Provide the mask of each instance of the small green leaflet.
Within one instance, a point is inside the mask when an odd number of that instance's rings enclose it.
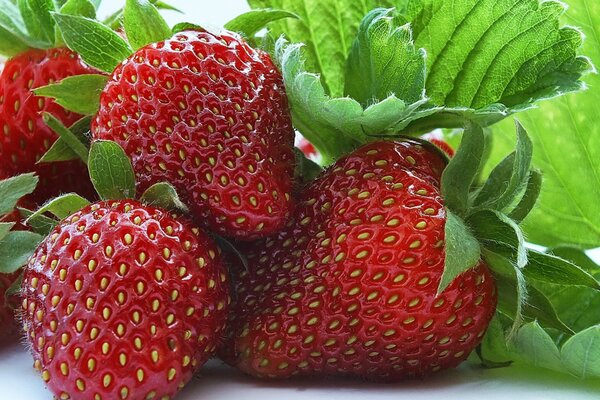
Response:
[[[478,264],[481,258],[481,253],[480,246],[476,238],[472,234],[462,220],[451,211],[446,209],[445,240],[445,260],[444,271],[438,289],[438,293],[442,293],[452,282],[456,277],[473,268]]]
[[[68,0],[60,9],[60,13],[63,14],[80,16],[90,18],[96,18],[96,8],[98,7],[89,0]]]
[[[3,260],[0,264],[0,273],[13,273],[26,264],[27,261],[43,238],[41,235],[32,232],[24,231],[16,231],[11,232],[0,241],[0,260]]]
[[[88,161],[88,147],[82,142],[78,136],[64,126],[58,119],[48,112],[44,112],[42,115],[45,122],[63,141],[86,165]]]
[[[396,14],[394,10],[384,9],[375,9],[368,14],[362,22],[350,53],[347,63],[345,86],[345,94],[365,106],[384,100],[390,96],[394,95],[410,104],[423,100],[425,95],[426,63],[426,54],[424,50],[415,48],[410,27],[406,20]],[[391,47],[390,43],[396,44]]]
[[[546,283],[557,284],[564,286],[572,285],[579,286],[586,286],[600,291],[600,284],[592,275],[570,262],[554,256],[531,250],[529,252],[529,262],[524,270],[524,274],[528,279]]]
[[[190,210],[187,207],[180,199],[175,188],[170,184],[166,182],[160,182],[153,185],[144,192],[141,197],[140,200],[145,204],[169,210],[179,211],[187,214]]]
[[[14,227],[15,223],[11,222],[0,222],[0,241],[4,239],[8,234],[13,227]]]
[[[3,55],[11,56],[15,55],[33,45],[33,41],[26,35],[27,29],[18,9],[16,5],[9,0],[0,0],[0,38],[5,40],[0,41],[0,49]]]
[[[461,143],[455,156],[451,159],[442,176],[441,190],[444,198],[446,206],[459,216],[464,217],[470,208],[469,199],[471,188],[480,169],[485,147],[485,138],[483,130],[480,126],[472,124],[465,129]]]
[[[489,208],[499,210],[503,210],[511,204],[517,193],[521,192],[526,187],[529,177],[533,152],[533,145],[527,133],[521,124],[515,120],[517,131],[517,139],[516,150],[504,159],[491,173],[488,179],[479,193],[474,203],[478,208]]]
[[[130,199],[135,197],[135,175],[130,160],[124,151],[117,143],[110,141],[95,141],[91,146],[88,165],[92,182],[97,192],[103,200],[111,200]]]
[[[253,10],[238,16],[224,25],[225,28],[231,31],[239,33],[248,38],[252,38],[261,30],[271,23],[286,18],[298,18],[298,16],[290,12],[286,11],[270,9],[262,9],[258,10]]]
[[[195,24],[184,22],[183,23],[179,23],[175,25],[172,29],[172,33],[174,34],[187,30],[196,30],[203,31],[206,29],[196,24]]]
[[[133,53],[133,49],[115,32],[101,23],[91,19],[79,16],[74,16],[55,13],[53,15],[62,34],[65,42],[70,49],[80,54],[84,61],[90,65],[106,72],[112,72],[116,66],[126,59]]]
[[[59,137],[50,148],[37,163],[43,163],[61,161],[76,160],[81,159],[63,138]],[[74,123],[68,130],[74,135],[75,135],[79,142],[84,144],[87,148],[89,144],[89,138],[86,136],[89,134],[90,130],[91,117],[85,117]]]
[[[11,212],[15,207],[19,199],[24,196],[32,193],[35,189],[39,180],[37,176],[32,173],[21,175],[0,181],[0,215],[1,215]]]
[[[27,0],[29,8],[32,12],[30,16],[34,18],[28,26],[35,24],[39,29],[40,37],[35,38],[53,45],[55,38],[55,22],[50,13],[56,11],[53,0]]]
[[[34,219],[28,220],[28,228],[32,231],[43,236],[48,236],[57,223],[56,219],[48,217],[44,215],[39,215]],[[19,211],[22,217],[26,219],[32,216],[34,213],[33,211],[22,208],[18,208]]]
[[[61,220],[90,204],[88,200],[74,193],[70,193],[58,197],[51,200],[37,210],[26,219],[26,224],[39,225],[39,218],[43,216],[42,222],[46,221],[44,214],[49,212]]]
[[[172,35],[171,30],[154,5],[147,0],[126,0],[126,4],[124,10],[124,26],[130,45],[136,50],[148,44],[161,41],[167,39]]]
[[[100,95],[108,80],[108,76],[96,74],[89,74],[67,77],[58,83],[38,88],[34,90],[36,95],[54,98],[57,103],[66,109],[84,115],[95,115],[99,109],[100,101]]]
[[[542,188],[543,177],[539,170],[532,170],[529,175],[524,193],[521,199],[509,214],[509,217],[514,221],[519,224],[532,212],[539,198]]]

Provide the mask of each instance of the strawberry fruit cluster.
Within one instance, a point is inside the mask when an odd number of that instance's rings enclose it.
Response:
[[[37,369],[51,392],[59,399],[171,399],[207,360],[216,355],[250,375],[263,378],[341,374],[369,380],[395,381],[424,376],[459,365],[479,346],[496,312],[512,316],[515,330],[522,321],[540,317],[536,295],[525,301],[530,281],[558,282],[567,274],[581,285],[598,286],[590,275],[569,262],[525,249],[519,225],[533,207],[540,189],[540,173],[531,169],[532,145],[524,129],[517,123],[517,149],[493,170],[486,181],[480,180],[487,142],[482,126],[465,120],[462,142],[456,153],[445,141],[402,137],[372,137],[366,144],[344,143],[354,149],[323,169],[294,149],[294,131],[284,78],[266,50],[273,45],[255,35],[269,22],[296,16],[281,10],[259,10],[238,17],[217,33],[189,23],[169,28],[151,1],[127,0],[125,8],[104,23],[95,19],[95,6],[87,0],[47,4],[25,0],[17,5],[5,3],[12,15],[28,27],[28,32],[9,32],[19,41],[3,50],[9,58],[0,77],[0,155],[2,174],[0,184],[0,320],[4,336],[14,331],[9,304],[20,301],[20,321]],[[321,157],[306,140],[301,147],[313,160]]]

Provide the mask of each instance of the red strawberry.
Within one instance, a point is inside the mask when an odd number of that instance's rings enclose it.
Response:
[[[320,156],[319,152],[316,149],[314,145],[305,138],[298,133],[296,141],[296,147],[308,158],[314,160],[319,158]]]
[[[51,391],[59,398],[84,399],[169,399],[190,380],[193,374],[214,352],[223,332],[229,299],[225,270],[221,262],[219,250],[210,238],[186,221],[178,219],[159,209],[142,205],[134,201],[112,201],[92,204],[63,221],[37,249],[25,271],[23,286],[23,323],[37,367]]]
[[[230,361],[245,372],[260,377],[283,378],[295,375],[338,374],[378,380],[395,380],[424,375],[459,365],[480,342],[494,313],[497,301],[494,279],[484,263],[458,277],[440,296],[436,295],[444,267],[444,240],[445,210],[440,191],[440,176],[445,164],[439,155],[412,142],[373,142],[340,160],[308,187],[301,197],[293,218],[284,230],[249,252],[249,272],[243,272],[238,285],[238,300],[233,318],[233,338],[229,350]]]
[[[59,162],[50,164],[36,164],[58,137],[44,122],[40,113],[47,112],[52,114],[68,127],[82,116],[65,110],[51,99],[34,95],[31,90],[63,79],[70,76],[98,72],[82,62],[79,56],[65,48],[46,50],[30,50],[11,59],[7,62],[0,76],[0,127],[2,131],[0,138],[0,156],[5,172],[10,176],[33,171],[37,172],[40,178],[40,183],[37,190],[30,198],[39,204],[60,193],[74,191],[89,197],[94,197],[94,192],[85,167],[80,161]]]
[[[252,48],[236,34],[227,32],[218,35],[203,31],[185,31],[177,34],[171,39],[143,47],[115,70],[101,97],[101,108],[93,124],[93,138],[117,141],[132,159],[138,182],[138,192],[142,192],[156,182],[167,181],[173,184],[190,207],[196,219],[220,234],[240,239],[254,239],[274,232],[282,227],[290,213],[294,161],[293,146],[294,136],[287,101],[281,76],[267,54]]]
[[[437,132],[433,132],[422,136],[422,138],[430,142],[436,146],[445,153],[448,157],[452,158],[455,154],[455,150],[449,143],[444,140],[444,135]]]

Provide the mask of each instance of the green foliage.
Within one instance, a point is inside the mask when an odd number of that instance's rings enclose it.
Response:
[[[124,10],[124,25],[128,40],[132,47],[136,50],[148,44],[161,41],[170,37],[172,33],[170,28],[160,14],[156,7],[149,0],[127,0]]]
[[[102,140],[92,143],[89,155],[89,161],[88,165],[91,179],[96,190],[103,200],[110,200],[129,199],[134,198],[136,192],[135,185],[135,175],[130,160],[122,148],[115,142]]]

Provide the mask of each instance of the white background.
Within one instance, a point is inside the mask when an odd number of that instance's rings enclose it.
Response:
[[[299,380],[284,382],[259,381],[242,375],[214,360],[204,367],[200,375],[178,396],[177,400],[297,400],[304,399],[319,400],[323,399],[364,400],[419,400],[423,399],[498,400],[510,399],[523,400],[578,400],[600,398],[600,382],[581,382],[567,376],[541,370],[533,371],[515,367],[493,370],[483,370],[474,363],[467,363],[458,370],[442,373],[429,380],[391,385],[377,385],[345,380]],[[24,347],[15,344],[0,346],[0,399],[31,400],[48,400],[53,397],[44,389],[42,379],[34,373],[31,367],[32,362]],[[206,26],[221,26],[230,19],[247,10],[246,0],[168,0],[186,13],[186,21]],[[117,8],[125,0],[105,0],[100,13],[105,15]],[[166,16],[171,24],[182,21],[183,16],[167,11]]]

